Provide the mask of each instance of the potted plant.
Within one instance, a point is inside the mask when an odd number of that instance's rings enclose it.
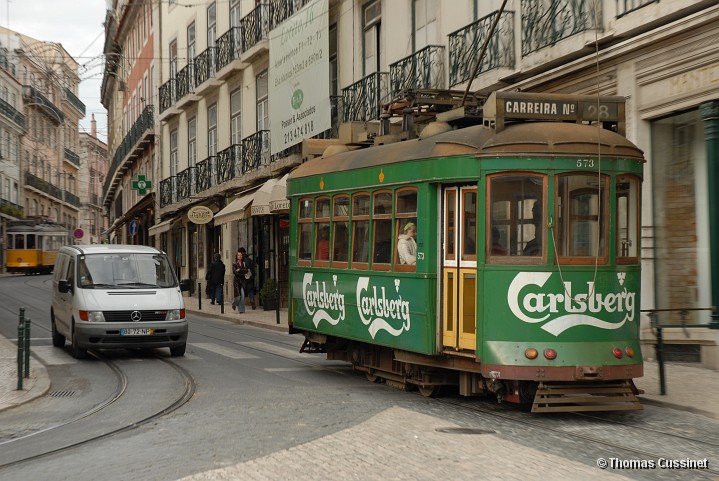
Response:
[[[277,285],[275,279],[269,277],[264,283],[259,293],[259,296],[265,310],[272,310],[276,309],[277,305],[277,291],[276,293]]]

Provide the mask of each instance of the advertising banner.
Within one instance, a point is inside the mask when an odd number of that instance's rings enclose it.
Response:
[[[270,32],[269,111],[272,121],[271,132],[271,154],[276,154],[287,148],[331,128],[331,117],[329,75],[329,47],[328,0],[317,0],[304,7],[294,15]]]

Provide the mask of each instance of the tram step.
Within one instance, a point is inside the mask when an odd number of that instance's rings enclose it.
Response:
[[[604,411],[639,410],[643,409],[639,401],[635,395],[629,382],[619,383],[587,384],[582,385],[558,383],[543,383],[537,391],[532,408],[532,412],[571,412]]]
[[[315,342],[310,341],[310,340],[306,338],[299,352],[302,353],[326,353],[327,351],[324,345],[319,344]]]

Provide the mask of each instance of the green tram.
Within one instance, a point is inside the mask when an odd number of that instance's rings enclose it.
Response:
[[[349,361],[372,381],[383,381],[404,388],[416,387],[425,396],[437,395],[440,386],[455,385],[461,395],[495,395],[499,401],[531,405],[533,412],[641,409],[632,379],[644,375],[639,339],[641,187],[644,160],[642,151],[624,137],[624,98],[516,93],[493,93],[486,100],[480,125],[454,129],[447,123],[429,124],[417,139],[326,155],[304,163],[290,174],[287,185],[291,202],[289,331],[305,335],[304,352],[325,352],[329,358]]]

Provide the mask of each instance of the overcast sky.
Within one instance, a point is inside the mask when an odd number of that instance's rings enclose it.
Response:
[[[90,132],[90,122],[93,112],[97,123],[98,137],[106,143],[107,125],[107,113],[100,101],[100,87],[102,78],[104,34],[103,23],[105,19],[106,7],[106,0],[0,0],[0,21],[4,27],[39,40],[60,43],[69,54],[78,62],[80,82],[79,97],[86,107],[86,115],[80,124],[81,131]]]

